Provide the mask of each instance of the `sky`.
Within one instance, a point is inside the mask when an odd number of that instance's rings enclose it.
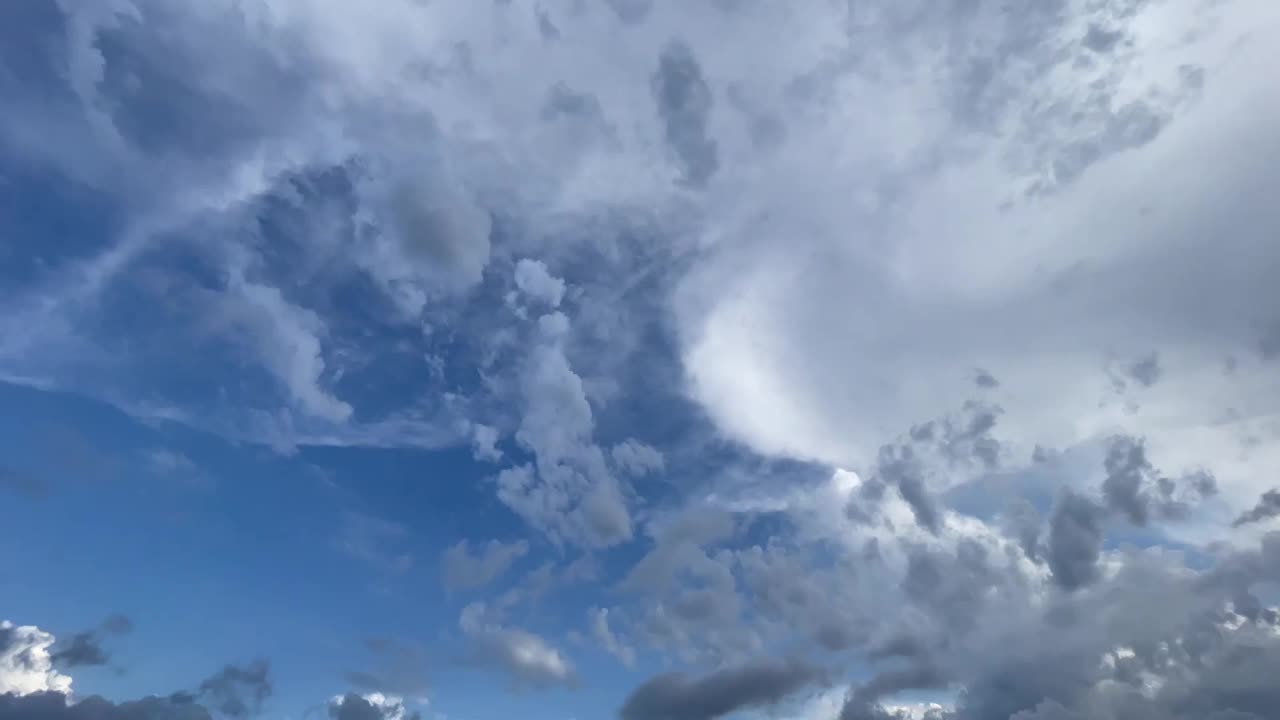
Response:
[[[0,11],[0,720],[1280,720],[1280,84],[1280,3],[1267,0],[382,0],[11,0]]]

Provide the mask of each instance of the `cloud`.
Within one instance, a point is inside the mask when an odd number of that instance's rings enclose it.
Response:
[[[333,698],[328,705],[328,716],[334,720],[420,720],[421,712],[409,711],[405,708],[403,700],[374,693],[364,695],[348,694]]]
[[[55,642],[54,636],[34,626],[18,626],[6,620],[0,622],[0,694],[11,693],[20,696],[43,692],[70,693],[72,678],[54,669],[51,650]]]
[[[588,612],[589,625],[592,636],[604,650],[618,659],[626,668],[633,668],[636,661],[635,650],[619,638],[613,631],[609,623],[609,610],[605,608],[590,608]]]
[[[396,698],[407,698],[420,703],[427,702],[430,685],[426,653],[420,647],[386,638],[374,638],[367,641],[366,645],[373,658],[373,672],[354,671],[346,674],[347,681],[357,689]]]
[[[457,179],[443,172],[424,173],[420,172],[396,179],[390,189],[386,200],[392,221],[389,226],[411,267],[419,268],[434,281],[452,289],[464,289],[479,282],[490,257],[490,237],[492,222],[488,213],[479,206]]]
[[[1252,106],[1262,117],[1276,113],[1275,103],[1250,99],[1257,90],[1247,64],[1214,65],[1231,53],[1218,30],[1185,39],[1175,60],[1155,52],[1162,39],[1200,25],[1190,15],[1148,2],[1128,12],[1070,2],[1007,13],[979,3],[953,13],[872,3],[829,20],[834,28],[821,64],[786,40],[773,40],[769,72],[743,79],[726,49],[716,54],[715,77],[730,76],[761,98],[786,98],[787,145],[775,154],[738,155],[718,123],[722,165],[717,182],[733,177],[731,194],[703,217],[708,246],[675,295],[682,356],[692,395],[725,433],[760,452],[823,462],[866,474],[882,446],[904,427],[958,406],[979,390],[1011,419],[992,434],[1006,450],[1022,456],[1036,446],[1070,448],[1121,432],[1145,439],[1150,457],[1174,472],[1209,458],[1238,474],[1224,493],[1257,492],[1271,451],[1258,449],[1240,460],[1225,460],[1249,421],[1215,422],[1233,403],[1257,407],[1257,418],[1276,415],[1274,402],[1249,399],[1271,384],[1259,373],[1258,328],[1272,327],[1272,291],[1260,271],[1235,260],[1263,246],[1263,229],[1280,223],[1274,211],[1224,188],[1250,188],[1271,172],[1220,142],[1223,121],[1270,147],[1279,137],[1262,123],[1236,118],[1228,107]],[[1133,358],[1141,397],[1115,400],[1106,367],[1112,358]],[[1195,274],[1211,300],[1176,284],[1132,283],[1143,267]],[[1100,52],[1081,45],[1088,23],[1102,22],[1131,39]],[[1181,180],[1186,166],[1210,165],[1223,193]],[[1250,358],[1245,374],[1224,378],[1220,367],[1227,352]],[[1204,250],[1195,239],[1211,227],[1235,248]],[[1035,67],[1055,77],[1049,84],[1025,83],[1014,67]],[[1242,2],[1230,12],[1274,18],[1262,3]],[[981,368],[1000,385],[974,389],[972,368]],[[1265,63],[1274,52],[1258,43],[1247,53]],[[1088,251],[1075,242],[1083,232],[1091,238]],[[1131,183],[1138,177],[1159,179],[1156,185]],[[740,18],[766,11],[743,6]],[[1210,318],[1237,318],[1225,326]]]
[[[558,308],[565,294],[565,285],[564,281],[551,275],[548,271],[546,265],[541,261],[524,258],[516,263],[514,279],[517,288],[528,298],[542,303],[551,308]]]
[[[821,682],[826,674],[820,669],[795,660],[764,660],[717,671],[695,679],[679,673],[659,675],[647,681],[632,691],[618,713],[623,720],[710,720],[741,710],[772,706],[805,688]]]
[[[79,666],[99,666],[108,664],[110,656],[102,644],[103,636],[127,634],[133,630],[132,621],[124,615],[114,614],[105,618],[98,628],[74,634],[69,641],[54,651],[51,656],[53,662],[65,668],[73,668]]]
[[[1092,501],[1069,491],[1063,494],[1055,506],[1050,521],[1047,551],[1048,564],[1058,585],[1067,590],[1074,590],[1093,582],[1098,574],[1098,566],[1103,544],[1102,510]]]
[[[244,329],[247,336],[257,343],[265,367],[277,377],[303,412],[322,420],[340,423],[350,418],[353,410],[350,404],[338,398],[323,386],[327,369],[321,344],[325,329],[323,320],[315,313],[290,303],[278,288],[249,281],[241,277],[236,279],[231,286],[234,292],[228,295],[226,310],[229,321]]]
[[[633,476],[639,477],[662,471],[665,465],[664,457],[660,451],[650,446],[632,439],[628,439],[615,445],[610,449],[610,456],[615,466],[621,471]]]
[[[55,662],[67,667],[106,664],[108,657],[98,644],[101,634],[118,634],[131,631],[132,623],[121,614],[108,617],[96,630],[78,634],[58,652],[49,652],[56,644],[55,637],[32,626],[16,626],[7,621],[0,623],[0,720],[211,720],[212,716],[206,704],[223,718],[247,718],[258,714],[272,691],[267,664],[261,661],[245,666],[228,665],[202,682],[196,690],[176,692],[164,697],[153,696],[118,702],[109,701],[95,695],[78,699],[71,698],[72,678],[53,669]]]
[[[484,605],[474,603],[464,608],[458,623],[471,644],[470,661],[490,667],[508,675],[515,684],[539,688],[555,686],[574,686],[578,681],[577,672],[568,658],[559,650],[537,635],[521,629],[505,626],[486,616],[487,610]]]
[[[1103,483],[1103,494],[1110,508],[1125,515],[1133,524],[1140,527],[1146,525],[1149,517],[1149,500],[1142,490],[1146,476],[1153,469],[1146,457],[1144,444],[1139,440],[1127,437],[1114,438],[1109,448],[1105,460],[1106,477]]]
[[[442,575],[446,587],[453,590],[469,590],[487,585],[506,573],[513,563],[528,553],[528,542],[522,540],[508,544],[493,540],[480,546],[473,556],[468,541],[462,540],[445,551],[442,558]]]
[[[0,80],[12,107],[0,122],[0,157],[47,172],[66,204],[3,251],[29,269],[0,289],[0,376],[81,393],[284,450],[302,444],[471,445],[475,458],[496,464],[491,487],[511,513],[566,554],[607,550],[600,575],[621,591],[587,617],[590,634],[609,653],[721,667],[707,676],[665,675],[638,689],[631,710],[694,718],[769,704],[792,686],[741,681],[744,658],[814,650],[857,677],[843,713],[893,717],[905,691],[958,692],[951,716],[965,718],[1266,717],[1274,611],[1265,605],[1275,546],[1252,525],[1271,518],[1277,402],[1275,363],[1278,206],[1257,189],[1276,187],[1277,97],[1263,68],[1277,66],[1276,3],[1259,0],[1196,4],[1069,0],[1051,3],[654,3],[649,0],[529,4],[389,0],[373,13],[341,3],[278,3],[267,13],[218,0],[204,13],[175,13],[157,0],[49,8],[32,32],[10,30],[0,56],[25,72]],[[549,563],[461,622],[474,659],[528,685],[570,685],[575,667],[557,644],[498,611],[546,596],[563,579]],[[384,573],[409,569],[408,528],[352,513],[334,525],[337,547]],[[444,582],[471,588],[492,583],[528,551],[520,544],[454,546],[442,561]],[[71,682],[43,663],[61,649],[28,632],[21,651],[1,653],[6,681],[37,690]],[[218,708],[223,685],[250,711],[258,694],[249,668],[191,696]],[[355,686],[398,695],[411,684],[375,665]],[[94,635],[65,647],[95,662]],[[25,208],[29,183],[20,172],[10,188]]]
[[[26,695],[0,694],[0,720],[212,720],[210,713],[204,707],[153,697],[116,704],[95,695],[72,704],[65,693],[50,691],[43,691]]]
[[[245,718],[260,713],[264,702],[271,696],[274,688],[270,678],[270,665],[265,661],[259,660],[243,666],[226,665],[221,670],[202,681],[195,694],[216,711],[229,718]]]
[[[502,471],[497,478],[499,498],[532,526],[548,534],[555,541],[580,543],[589,547],[608,547],[632,538],[632,520],[619,482],[608,469],[603,450],[594,443],[595,418],[581,377],[575,373],[565,352],[570,330],[568,319],[559,312],[544,315],[537,320],[535,344],[524,366],[520,381],[523,412],[515,440],[535,454],[534,467],[520,466]]]
[[[52,656],[53,661],[69,668],[78,666],[91,665],[104,665],[108,663],[109,656],[99,643],[97,638],[92,632],[83,632],[73,635],[69,643],[63,648],[55,652]]]
[[[398,523],[355,511],[344,511],[340,517],[340,523],[333,541],[341,552],[378,570],[398,574],[408,571],[413,566],[413,555],[402,549],[409,529]]]
[[[659,57],[659,65],[652,78],[653,93],[658,112],[664,122],[665,138],[675,157],[685,182],[694,187],[704,186],[719,169],[717,142],[708,135],[708,117],[714,105],[713,95],[702,73],[701,67],[688,45],[675,40],[664,47]]]
[[[1249,524],[1261,522],[1280,515],[1280,490],[1272,489],[1263,493],[1255,506],[1241,515],[1233,522],[1233,526],[1238,527]]]
[[[496,446],[500,436],[497,430],[490,426],[478,423],[473,426],[472,431],[473,457],[478,460],[488,462],[500,462],[503,457],[502,451]]]

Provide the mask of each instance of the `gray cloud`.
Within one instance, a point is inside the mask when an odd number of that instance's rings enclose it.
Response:
[[[983,606],[983,600],[1004,581],[1003,575],[995,566],[986,547],[974,540],[966,538],[959,541],[951,554],[918,547],[909,549],[907,569],[902,581],[902,588],[906,597],[915,603],[928,609],[931,614],[941,619],[948,633],[955,634],[965,632],[974,625]]]
[[[62,693],[42,692],[21,696],[10,694],[0,694],[0,720],[213,720],[209,711],[200,706],[154,697],[117,704],[95,696],[73,703]]]
[[[652,10],[653,0],[607,0],[608,4],[624,23],[635,24],[642,22]]]
[[[773,705],[800,691],[823,681],[826,674],[820,669],[797,660],[763,660],[720,670],[698,678],[692,678],[680,673],[659,675],[638,686],[629,696],[618,713],[623,720],[712,720],[740,710]]]
[[[921,468],[915,459],[911,446],[887,446],[881,450],[877,466],[877,477],[889,484],[896,486],[902,499],[909,505],[917,523],[936,535],[941,521],[938,509],[931,494],[925,486]]]
[[[478,547],[473,554],[469,541],[462,540],[445,551],[442,557],[441,570],[445,586],[454,590],[466,590],[478,588],[489,584],[507,572],[511,565],[528,552],[528,543],[522,540],[507,544],[494,539]]]
[[[1254,507],[1242,514],[1233,522],[1233,526],[1238,527],[1245,525],[1264,521],[1275,517],[1280,516],[1280,489],[1272,489],[1263,493]]]
[[[66,645],[52,654],[53,661],[65,667],[70,668],[78,666],[95,666],[106,665],[109,661],[109,656],[100,643],[99,638],[93,632],[83,632],[73,635]]]
[[[1017,541],[1027,558],[1034,562],[1039,563],[1043,561],[1044,549],[1041,539],[1043,521],[1038,511],[1032,503],[1025,499],[1017,499],[1004,512],[1002,518],[1007,533]]]
[[[430,685],[426,653],[419,647],[386,638],[372,638],[365,643],[374,661],[374,672],[354,671],[346,673],[346,679],[355,688],[399,697],[426,698]]]
[[[652,79],[654,100],[665,127],[665,136],[680,165],[684,180],[693,187],[703,187],[719,169],[719,155],[716,141],[708,135],[708,120],[714,102],[711,90],[704,79],[701,68],[689,46],[680,41],[673,41],[664,48],[659,58],[659,65]]]
[[[944,679],[935,668],[925,665],[913,665],[906,668],[882,672],[867,682],[857,687],[848,695],[837,720],[892,720],[906,717],[902,714],[889,712],[880,707],[878,702],[880,698],[905,690],[931,689],[940,687],[945,684]]]
[[[993,389],[999,387],[999,381],[988,371],[979,369],[975,374],[974,381],[976,386],[983,389]]]
[[[1047,560],[1055,581],[1061,587],[1067,590],[1074,590],[1089,584],[1097,577],[1097,564],[1102,551],[1103,535],[1101,508],[1091,501],[1068,490],[1059,499],[1051,515],[1047,551]]]
[[[1103,483],[1103,494],[1110,508],[1125,515],[1135,525],[1141,527],[1147,524],[1149,517],[1149,499],[1143,488],[1146,477],[1153,470],[1146,456],[1144,443],[1138,439],[1123,436],[1112,439],[1104,461],[1106,476]]]
[[[381,702],[352,693],[348,693],[332,702],[328,705],[328,715],[333,720],[421,720],[421,713],[415,711],[411,712],[406,712],[401,702]]]
[[[474,603],[463,610],[458,623],[471,644],[467,661],[474,664],[494,669],[507,675],[518,685],[539,688],[576,685],[578,681],[576,669],[567,656],[543,638],[529,631],[504,625],[489,616],[490,610],[482,604]]]
[[[1150,353],[1133,362],[1127,369],[1127,375],[1145,387],[1152,387],[1161,377],[1163,373],[1158,353]]]
[[[262,659],[243,666],[228,665],[202,682],[195,694],[215,711],[230,718],[246,718],[260,712],[263,704],[273,693],[273,685],[269,676],[270,665]]]
[[[103,646],[103,635],[117,635],[129,633],[133,628],[132,620],[123,615],[115,614],[108,617],[95,629],[78,633],[72,636],[70,641],[55,650],[51,655],[52,661],[66,668],[81,666],[99,666],[108,664],[111,657]]]

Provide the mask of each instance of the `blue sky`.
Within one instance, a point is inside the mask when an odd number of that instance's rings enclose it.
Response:
[[[341,720],[715,720],[1054,720],[1127,717],[1272,719],[1280,661],[1280,487],[1279,209],[1267,192],[1278,180],[1280,98],[1264,68],[1279,64],[1280,7],[1264,0],[1060,0],[1033,4],[723,0],[385,0],[365,6],[316,0],[34,0],[0,5],[0,585],[0,720],[192,720],[314,717]]]

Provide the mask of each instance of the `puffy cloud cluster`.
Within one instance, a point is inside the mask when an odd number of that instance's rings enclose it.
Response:
[[[420,720],[421,716],[419,712],[406,710],[403,700],[376,693],[362,695],[350,693],[333,698],[328,705],[328,716],[334,720]]]
[[[244,666],[228,665],[203,681],[195,689],[175,692],[163,697],[155,696],[116,703],[95,695],[83,698],[72,698],[72,678],[53,668],[55,663],[68,667],[106,664],[107,657],[96,636],[100,634],[119,634],[132,630],[132,622],[123,616],[115,615],[106,619],[98,629],[76,634],[59,650],[55,636],[34,626],[17,626],[8,621],[0,622],[0,720],[211,720],[215,715],[233,720],[258,716],[273,690],[268,663],[260,661]]]
[[[24,695],[41,692],[70,693],[72,679],[55,669],[50,649],[55,643],[54,636],[33,626],[18,626],[9,621],[0,621],[0,694],[12,693],[18,695]]]

